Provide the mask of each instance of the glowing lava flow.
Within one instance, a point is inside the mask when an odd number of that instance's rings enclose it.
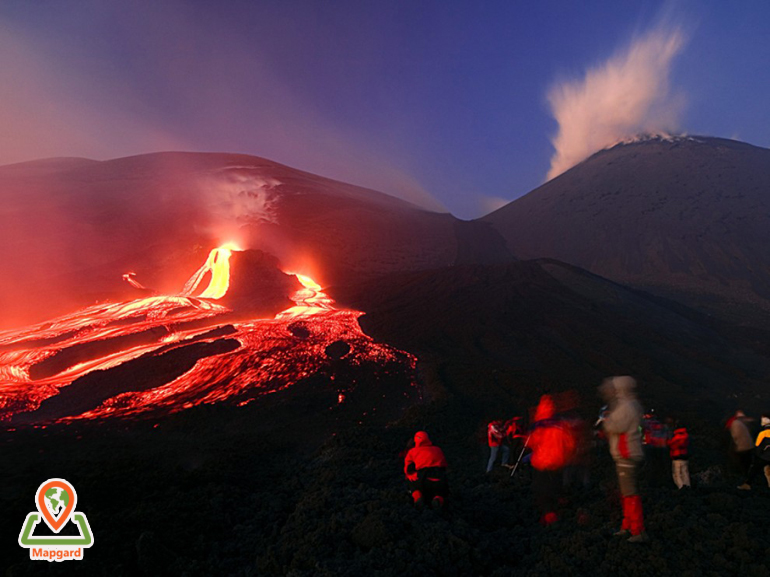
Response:
[[[229,258],[233,247],[213,249],[204,265],[188,280],[181,296],[158,296],[126,302],[92,306],[48,322],[22,329],[0,332],[0,421],[35,423],[116,416],[123,417],[171,413],[200,404],[229,400],[242,405],[264,394],[278,391],[332,366],[327,347],[340,341],[350,348],[344,359],[347,366],[360,366],[367,363],[386,374],[396,368],[412,376],[417,360],[409,354],[375,342],[361,331],[357,320],[362,312],[336,309],[333,302],[311,278],[295,275],[304,287],[291,297],[296,304],[272,318],[230,323],[229,309],[209,300],[223,297],[229,285]],[[197,298],[192,296],[207,273],[212,275],[208,286]],[[159,383],[155,381],[158,365],[169,371],[169,378]]]
[[[220,299],[226,294],[229,287],[230,277],[230,269],[229,260],[233,250],[237,250],[236,246],[228,244],[222,247],[212,250],[203,266],[196,272],[186,284],[182,291],[184,295],[189,296],[193,295],[198,286],[208,272],[211,276],[208,287],[198,296],[201,298]]]

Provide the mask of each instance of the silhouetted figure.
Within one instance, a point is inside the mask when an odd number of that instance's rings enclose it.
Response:
[[[617,376],[605,380],[600,388],[601,393],[608,405],[608,410],[602,424],[607,437],[610,451],[615,463],[623,507],[623,519],[621,529],[614,535],[621,536],[630,535],[628,542],[640,543],[648,541],[644,526],[642,504],[637,482],[637,468],[643,457],[640,430],[642,411],[634,392],[636,381],[631,376]]]
[[[689,463],[689,436],[685,427],[675,427],[672,437],[668,441],[669,452],[672,465],[672,473],[674,482],[678,489],[685,487],[690,488]]]
[[[447,463],[442,450],[432,444],[426,432],[420,431],[414,435],[414,447],[409,450],[405,457],[404,472],[409,482],[414,505],[421,508],[427,501],[433,507],[439,509],[445,504],[445,500],[448,494],[448,484],[446,474]]]
[[[731,439],[731,454],[740,474],[744,478],[748,475],[748,471],[752,461],[752,454],[754,446],[749,428],[749,424],[751,421],[742,410],[737,410],[735,414],[726,422],[726,429],[729,431]]]
[[[769,487],[770,487],[770,414],[762,414],[761,422],[762,428],[757,436],[754,446],[753,460],[747,474],[746,479],[742,485],[737,488],[747,490],[751,489],[751,484],[760,471],[763,470]]]
[[[589,487],[590,483],[591,453],[592,430],[588,423],[576,413],[572,413],[565,417],[565,423],[570,429],[575,442],[575,448],[570,461],[564,469],[563,480],[563,484],[566,489],[572,487],[585,489]]]
[[[670,436],[670,429],[658,419],[653,411],[644,415],[642,424],[643,432],[643,441],[646,464],[646,476],[650,485],[660,487],[667,486],[669,477],[669,451],[667,443]]]

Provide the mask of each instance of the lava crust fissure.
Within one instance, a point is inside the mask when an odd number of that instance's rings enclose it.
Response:
[[[169,334],[170,330],[166,327],[158,326],[136,333],[72,345],[59,351],[30,367],[29,372],[31,380],[37,380],[53,376],[79,363],[91,360],[124,350],[135,346],[155,342]]]
[[[107,399],[125,392],[150,390],[168,383],[190,370],[200,359],[233,351],[240,347],[241,343],[234,339],[220,339],[210,342],[200,342],[178,347],[161,354],[151,353],[109,369],[94,371],[77,379],[70,385],[61,389],[60,393],[43,401],[38,409],[32,412],[20,414],[14,418],[12,422],[43,422],[80,414],[96,408]]]

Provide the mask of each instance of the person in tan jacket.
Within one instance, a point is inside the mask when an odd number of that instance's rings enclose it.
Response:
[[[641,497],[638,490],[637,473],[638,464],[643,460],[643,451],[640,432],[642,416],[642,409],[635,395],[636,380],[629,376],[617,376],[605,380],[600,388],[601,393],[608,405],[608,410],[602,424],[608,440],[610,452],[614,460],[622,499],[623,517],[621,529],[614,534],[618,536],[630,536],[628,541],[632,543],[643,543],[649,540],[645,530]]]

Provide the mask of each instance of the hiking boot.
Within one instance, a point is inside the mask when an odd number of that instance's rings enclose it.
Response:
[[[745,483],[742,483],[744,484],[738,486],[737,489],[742,490],[751,490],[751,486],[749,484]]]
[[[633,536],[631,536],[628,540],[627,538],[627,542],[632,543],[645,543],[649,542],[649,538],[645,531],[641,533]]]
[[[626,529],[621,529],[613,533],[613,536],[618,537],[630,537],[631,535],[630,530]]]

